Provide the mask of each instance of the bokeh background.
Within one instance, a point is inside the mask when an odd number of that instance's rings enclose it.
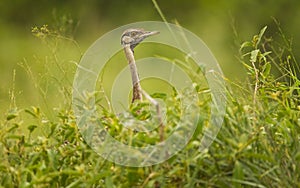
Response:
[[[63,96],[68,90],[63,89],[71,86],[74,73],[81,56],[93,42],[105,33],[122,25],[139,21],[162,20],[154,6],[151,0],[116,0],[112,1],[106,0],[90,0],[86,1],[76,0],[67,0],[63,1],[57,0],[49,1],[17,0],[13,1],[3,0],[0,3],[0,73],[1,77],[0,84],[0,110],[1,114],[14,107],[25,108],[32,106],[37,106],[47,109],[50,114],[54,107],[63,106]],[[198,35],[210,48],[218,60],[225,76],[233,80],[243,80],[245,76],[241,63],[237,60],[239,45],[246,40],[250,40],[254,34],[258,33],[260,29],[266,25],[268,26],[267,35],[276,40],[278,29],[274,19],[278,21],[286,36],[293,40],[293,50],[299,60],[300,53],[300,20],[300,0],[267,0],[263,1],[255,0],[213,0],[209,1],[199,0],[157,0],[158,4],[169,22],[173,23],[177,21],[184,27]],[[31,31],[35,27],[40,27],[47,23],[49,29],[60,32],[67,39],[57,40],[42,40],[34,36]]]

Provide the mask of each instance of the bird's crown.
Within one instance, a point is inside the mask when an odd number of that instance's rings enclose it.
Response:
[[[137,28],[133,29],[132,28],[124,31],[121,37],[121,43],[123,46],[128,45],[130,45],[130,47],[132,50],[142,41],[146,38],[148,37],[160,33],[157,31],[145,31],[145,30],[141,28]]]

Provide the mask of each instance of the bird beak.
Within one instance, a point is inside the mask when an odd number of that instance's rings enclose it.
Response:
[[[155,35],[161,33],[158,31],[147,31],[142,35],[143,37],[144,38]]]

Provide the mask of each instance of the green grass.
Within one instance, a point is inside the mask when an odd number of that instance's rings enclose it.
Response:
[[[94,152],[85,142],[77,129],[75,117],[71,109],[70,98],[71,85],[65,78],[69,68],[59,65],[60,59],[53,59],[52,63],[63,73],[56,82],[65,99],[65,103],[51,112],[51,118],[42,108],[34,107],[19,109],[14,101],[15,97],[12,90],[11,95],[12,105],[0,122],[0,186],[5,187],[300,187],[300,119],[299,74],[300,70],[295,59],[289,42],[281,31],[282,41],[273,41],[264,34],[266,28],[263,28],[259,34],[254,36],[252,40],[241,45],[240,58],[248,73],[248,83],[237,83],[227,80],[227,107],[223,125],[214,143],[205,152],[199,153],[201,131],[197,132],[184,150],[178,153],[166,162],[149,167],[137,168],[119,166],[103,159]],[[99,114],[99,118],[113,136],[124,142],[128,139],[133,139],[133,144],[139,145],[139,140],[144,139],[143,135],[122,132],[122,126],[114,115],[107,110]],[[178,106],[174,105],[168,110],[170,118],[166,132],[176,124],[176,116],[179,116]],[[152,144],[158,142],[159,137],[158,132],[154,131],[145,142]],[[34,33],[44,40],[51,32],[37,29]],[[176,93],[165,100],[177,105]],[[208,116],[203,113],[199,124],[200,128],[204,125]],[[209,103],[201,103],[201,108],[205,112],[209,111]],[[143,118],[148,116],[147,112],[136,116]],[[61,35],[52,35],[55,42]],[[51,57],[55,57],[56,51],[51,51]],[[40,88],[43,95],[43,86],[36,86]]]

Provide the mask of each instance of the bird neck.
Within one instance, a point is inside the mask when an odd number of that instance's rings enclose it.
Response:
[[[138,73],[134,57],[133,52],[130,47],[130,45],[125,45],[124,47],[124,51],[129,64],[132,79],[133,91],[133,95],[132,102],[137,101],[135,100],[140,100],[142,99],[142,95],[140,81],[138,74]]]

